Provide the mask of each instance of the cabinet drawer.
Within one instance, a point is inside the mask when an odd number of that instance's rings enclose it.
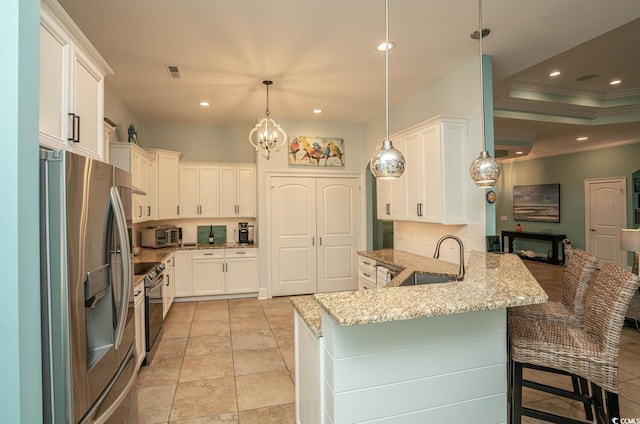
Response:
[[[228,258],[241,257],[239,258],[246,257],[256,257],[257,251],[257,249],[253,248],[238,248],[236,249],[225,249],[225,257]]]
[[[361,267],[363,266],[359,267],[359,277],[361,280],[365,280],[371,283],[375,286],[376,284],[376,275],[375,271],[371,271],[368,267]]]
[[[373,290],[378,289],[374,281],[373,283],[365,279],[361,278],[359,280],[359,288],[362,290]]]
[[[201,259],[220,258],[224,258],[225,253],[224,249],[203,249],[201,250],[197,250],[193,251],[192,255],[192,259],[196,260]]]
[[[371,273],[375,275],[376,271],[376,260],[372,259],[358,255],[358,264],[360,269],[368,269]]]

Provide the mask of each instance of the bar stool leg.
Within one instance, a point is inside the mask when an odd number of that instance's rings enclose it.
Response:
[[[587,380],[581,377],[575,375],[571,376],[574,392],[574,393],[589,396],[589,389]],[[594,417],[593,416],[593,412],[591,403],[586,400],[583,404],[584,409],[587,420],[592,421]]]
[[[523,368],[522,364],[511,360],[512,364],[511,378],[512,376],[511,401],[511,417],[510,424],[521,424],[522,410]]]
[[[606,402],[606,406],[608,422],[620,422],[620,415],[618,394],[607,391],[605,392]],[[614,418],[618,419],[614,421]]]

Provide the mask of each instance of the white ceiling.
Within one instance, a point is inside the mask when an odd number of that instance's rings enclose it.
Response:
[[[207,125],[252,126],[265,112],[264,79],[271,79],[270,108],[274,119],[322,120],[359,123],[384,114],[384,54],[374,48],[384,40],[384,0],[275,0],[270,2],[205,0],[58,0],[114,70],[116,74],[107,77],[107,83],[142,121]],[[579,85],[574,82],[576,75],[618,73],[624,81],[617,91],[640,87],[637,46],[640,41],[640,21],[629,31],[617,37],[624,43],[614,50],[606,39],[600,41],[595,52],[586,47],[575,54],[557,55],[640,17],[639,0],[618,0],[614,3],[600,0],[484,0],[482,21],[492,34],[484,40],[485,53],[493,56],[494,70],[497,148],[509,149],[515,144],[527,147],[530,154],[558,147],[559,132],[567,139],[578,122],[593,128],[604,107],[559,105],[558,98],[585,97],[605,99],[613,96],[594,81]],[[474,0],[390,0],[390,38],[399,45],[390,54],[390,103],[396,103],[478,55],[478,44],[468,36],[478,25],[478,3]],[[514,86],[522,93],[544,93],[546,101],[508,98]],[[636,102],[626,106],[624,120],[640,121]],[[551,82],[544,76],[550,67],[561,66],[563,78]],[[626,124],[626,137],[640,141],[638,124]],[[170,79],[165,65],[178,65],[182,78]],[[567,127],[567,116],[577,115],[584,119]],[[197,105],[203,99],[212,103],[207,109]],[[314,107],[325,110],[321,115],[311,114]],[[627,103],[633,103],[631,95],[625,95]],[[541,117],[551,114],[553,123]],[[613,134],[610,127],[603,134]]]

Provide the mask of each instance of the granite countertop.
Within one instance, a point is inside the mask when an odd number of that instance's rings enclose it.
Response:
[[[292,297],[291,301],[295,308],[317,338],[322,335],[321,324],[320,307],[312,295],[305,296]]]
[[[375,323],[502,308],[545,302],[548,298],[546,293],[531,274],[518,256],[511,254],[500,254],[472,251],[469,256],[464,280],[441,284],[399,287],[400,283],[414,270],[455,276],[458,271],[458,265],[443,261],[395,250],[357,252],[361,255],[405,269],[384,288],[375,290],[360,290],[330,293],[321,293],[313,295],[313,299],[318,303],[317,312],[308,312],[314,307],[306,299],[299,302],[294,301],[294,305],[312,329],[315,325],[315,313],[319,315],[321,306],[339,325],[345,326]],[[314,329],[317,335],[321,332]],[[310,317],[309,321],[304,317]]]

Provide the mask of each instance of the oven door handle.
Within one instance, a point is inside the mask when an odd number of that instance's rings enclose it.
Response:
[[[149,291],[154,289],[163,282],[164,278],[164,274],[160,274],[160,276],[153,280],[153,281],[149,286],[145,287]]]

